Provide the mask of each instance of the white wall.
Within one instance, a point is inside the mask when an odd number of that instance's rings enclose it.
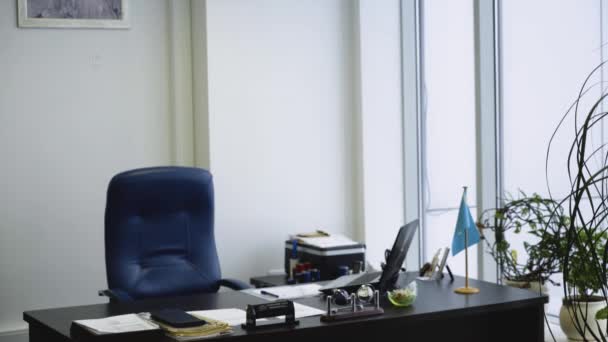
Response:
[[[170,122],[168,92],[169,80],[166,2],[161,0],[132,0],[132,26],[131,30],[21,29],[16,28],[16,1],[0,1],[0,72],[2,84],[0,88],[0,154],[2,161],[0,169],[0,332],[24,328],[25,324],[21,319],[23,310],[99,302],[96,291],[106,286],[103,246],[103,216],[107,183],[113,174],[128,168],[170,163]]]
[[[353,130],[355,105],[355,87],[353,39],[353,2],[348,0],[318,0],[314,1],[284,0],[209,0],[206,7],[206,31],[209,94],[208,104],[210,168],[214,175],[216,190],[216,236],[224,276],[247,278],[256,274],[263,274],[270,268],[282,268],[284,240],[289,233],[320,228],[353,235],[357,224],[355,216],[355,153],[353,145]],[[205,17],[203,6],[195,6],[193,18]],[[203,42],[195,41],[193,47],[195,51]]]
[[[283,266],[283,241],[289,233],[321,228],[367,240],[370,255],[378,256],[391,245],[403,215],[399,63],[398,0],[369,1],[333,0],[198,0],[192,2],[191,48],[188,39],[188,19],[189,3],[143,0],[131,0],[132,28],[128,30],[78,30],[16,29],[15,1],[0,2],[0,72],[3,82],[0,95],[0,213],[0,332],[25,327],[20,317],[23,310],[99,302],[95,290],[106,287],[103,247],[103,215],[107,182],[114,173],[136,167],[172,163],[189,164],[193,159],[198,166],[210,168],[215,177],[217,242],[224,276],[244,279]]]

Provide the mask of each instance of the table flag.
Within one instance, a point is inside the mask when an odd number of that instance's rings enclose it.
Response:
[[[452,243],[452,255],[454,256],[465,249],[465,248],[476,244],[480,241],[480,236],[478,231],[476,225],[466,201],[467,189],[465,186],[461,201],[454,235]],[[468,236],[465,236],[465,230],[466,232]]]

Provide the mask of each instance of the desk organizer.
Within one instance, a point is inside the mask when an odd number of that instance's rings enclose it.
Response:
[[[333,322],[379,315],[383,314],[384,310],[380,306],[380,297],[378,289],[374,293],[373,300],[370,306],[358,302],[355,294],[350,295],[350,308],[332,308],[332,296],[327,296],[327,313],[321,316],[321,322]]]

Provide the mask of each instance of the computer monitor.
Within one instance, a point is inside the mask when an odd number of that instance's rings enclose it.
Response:
[[[362,285],[370,284],[378,287],[379,291],[383,293],[391,288],[397,280],[403,263],[414,236],[419,224],[419,220],[415,220],[401,227],[391,250],[387,250],[386,261],[382,272],[369,272],[361,274],[347,275],[340,277],[326,284],[318,290],[329,295],[336,289],[342,289],[348,291],[353,291]]]
[[[419,220],[415,220],[401,227],[396,238],[392,248],[388,254],[386,259],[386,263],[383,269],[378,286],[381,293],[389,290],[391,286],[393,286],[397,279],[402,266],[419,224]]]

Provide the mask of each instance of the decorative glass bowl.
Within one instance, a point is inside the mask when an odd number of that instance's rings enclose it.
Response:
[[[387,296],[389,300],[394,306],[401,307],[407,307],[413,304],[417,296],[417,288],[416,281],[412,281],[411,283],[406,286],[402,288],[398,288],[387,292]]]

